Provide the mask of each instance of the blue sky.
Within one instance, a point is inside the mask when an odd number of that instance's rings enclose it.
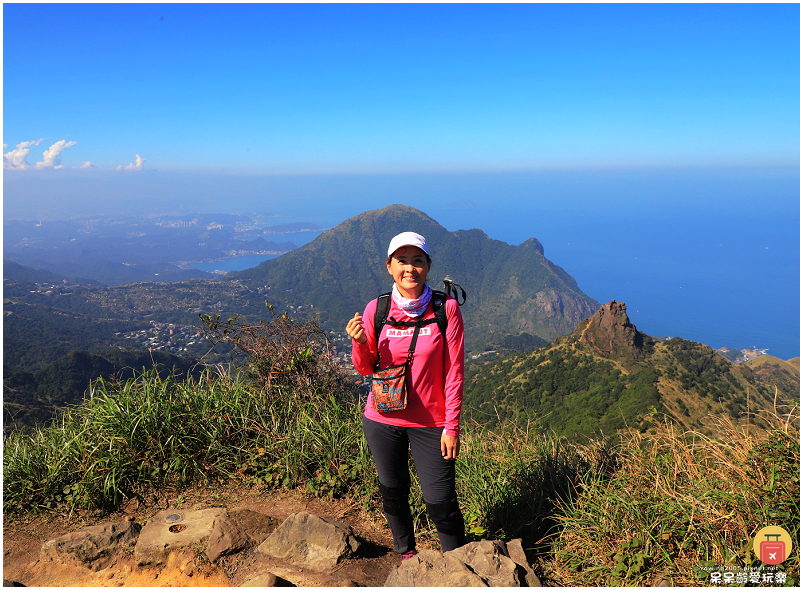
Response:
[[[33,175],[60,165],[67,183],[78,166],[86,174],[117,170],[257,174],[396,173],[681,166],[797,166],[800,162],[800,42],[800,5],[760,5],[547,5],[129,4],[3,4],[4,167],[29,168],[14,173]]]
[[[627,302],[634,322],[647,333],[680,335],[716,346],[765,345],[786,358],[800,354],[800,325],[795,303],[800,274],[800,4],[241,4],[3,4],[3,217],[43,220],[66,216],[201,212],[274,214],[277,222],[310,221],[329,228],[365,210],[399,202],[419,208],[450,230],[481,228],[491,237],[515,244],[537,236],[549,258],[573,275],[587,295]]]

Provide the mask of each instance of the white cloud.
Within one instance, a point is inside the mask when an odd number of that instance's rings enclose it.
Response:
[[[3,155],[3,169],[10,169],[24,170],[35,169],[62,169],[65,167],[61,163],[61,152],[76,144],[76,141],[59,140],[43,152],[42,161],[38,162],[32,166],[26,161],[30,151],[30,146],[38,146],[44,139],[37,140],[18,143],[15,149],[8,152]],[[87,162],[82,165],[76,167],[83,168],[94,167]],[[8,144],[4,144],[5,149]]]
[[[135,164],[131,163],[124,167],[124,170],[135,171],[139,171],[143,169],[143,164],[147,160],[143,158],[138,154],[136,154],[136,160]],[[119,171],[123,170],[123,165],[120,165],[115,169]]]
[[[26,160],[30,150],[29,147],[33,145],[37,146],[44,140],[43,138],[38,140],[18,143],[15,150],[9,151],[3,155],[3,169],[30,169],[31,167]],[[8,145],[4,144],[4,150]]]
[[[88,168],[95,168],[97,167],[90,163],[92,162],[87,161],[78,166],[73,166],[73,168],[77,168],[81,169]]]
[[[76,144],[76,141],[72,141],[60,140],[54,144],[43,153],[43,161],[37,163],[35,167],[39,169],[46,168],[53,168],[57,169],[64,168],[60,164],[62,151]]]

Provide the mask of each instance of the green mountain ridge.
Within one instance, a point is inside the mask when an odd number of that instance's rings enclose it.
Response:
[[[713,415],[727,414],[738,425],[762,425],[756,414],[761,410],[771,410],[777,405],[796,403],[800,396],[800,373],[783,370],[776,376],[767,370],[757,374],[750,367],[735,365],[707,346],[678,338],[660,342],[637,330],[628,318],[625,303],[613,301],[604,305],[590,318],[579,323],[572,333],[532,353],[516,354],[470,369],[465,386],[465,416],[483,422],[530,418],[541,428],[559,435],[592,438],[602,433],[610,434],[624,428],[634,428],[644,432],[665,416],[684,429],[706,430]]]
[[[428,282],[435,288],[440,288],[444,277],[450,277],[468,292],[468,302],[462,309],[465,321],[466,336],[473,351],[506,335],[518,335],[525,332],[549,341],[570,331],[575,324],[590,315],[600,304],[581,292],[575,280],[562,269],[545,258],[542,245],[533,237],[517,247],[492,239],[479,229],[449,231],[421,211],[404,205],[392,205],[382,209],[368,211],[347,220],[322,234],[309,244],[248,270],[230,274],[226,277],[253,288],[266,288],[268,300],[279,307],[294,306],[319,312],[323,328],[339,331],[356,311],[362,311],[368,301],[391,288],[391,278],[385,270],[386,248],[392,237],[402,231],[414,231],[425,236],[431,248],[433,262]]]
[[[141,354],[144,348],[167,350],[209,360],[190,327],[199,325],[198,314],[242,315],[252,322],[268,319],[264,299],[299,320],[318,314],[325,329],[341,333],[347,320],[372,298],[391,287],[391,278],[384,269],[386,243],[399,231],[414,230],[428,237],[433,249],[432,285],[440,288],[442,278],[449,274],[467,290],[469,298],[464,312],[468,350],[483,350],[489,346],[503,352],[533,349],[568,331],[598,305],[580,291],[573,278],[544,257],[542,245],[534,238],[517,247],[489,238],[479,229],[450,232],[425,214],[408,206],[396,205],[358,215],[329,230],[305,246],[249,271],[233,273],[224,282],[196,279],[180,282],[144,282],[105,287],[93,280],[69,278],[4,260],[4,403],[26,426],[47,416],[58,406],[79,401],[90,379],[111,374],[108,355]],[[73,376],[64,387],[44,376],[56,369]],[[154,331],[151,325],[168,325]],[[31,411],[22,411],[27,403]]]
[[[157,351],[138,350],[134,351],[108,350],[101,353],[94,353],[83,351],[72,351],[36,371],[26,370],[14,365],[5,365],[3,379],[3,415],[4,429],[31,427],[48,423],[59,410],[82,403],[89,382],[99,378],[125,381],[137,374],[157,368],[161,376],[174,375],[177,379],[188,374],[199,375],[200,369],[189,359]]]

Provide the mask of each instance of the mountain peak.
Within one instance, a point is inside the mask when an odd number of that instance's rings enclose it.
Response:
[[[325,232],[308,244],[246,271],[231,274],[227,277],[263,290],[273,304],[310,310],[319,313],[321,323],[326,330],[341,330],[348,320],[370,300],[391,289],[391,276],[385,271],[386,248],[393,236],[403,231],[413,231],[425,236],[431,249],[432,266],[428,279],[432,288],[440,288],[445,277],[449,276],[469,294],[469,302],[462,310],[470,346],[480,349],[501,339],[506,335],[517,336],[524,332],[549,341],[569,332],[578,322],[588,317],[598,304],[581,292],[575,280],[562,269],[545,258],[540,242],[533,237],[518,247],[490,238],[480,229],[462,229],[451,232],[422,211],[409,206],[395,204],[379,209],[367,211],[346,220]]]
[[[650,337],[637,330],[635,325],[630,322],[626,310],[626,303],[613,300],[601,306],[588,320],[578,325],[573,333],[573,337],[577,336],[575,343],[583,348],[587,347],[602,357],[619,361],[624,365],[626,361],[639,361],[645,359],[645,346],[651,341]]]

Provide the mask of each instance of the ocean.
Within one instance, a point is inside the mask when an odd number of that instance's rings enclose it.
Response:
[[[207,272],[220,271],[230,272],[244,270],[258,266],[260,263],[277,257],[276,255],[245,255],[213,262],[196,263],[188,265],[188,268],[202,270]],[[265,240],[278,243],[291,242],[298,247],[305,245],[320,235],[321,231],[306,231],[263,236]]]
[[[418,208],[450,230],[480,228],[492,238],[516,245],[534,236],[542,243],[546,257],[573,275],[582,291],[602,304],[611,300],[626,302],[629,316],[638,329],[653,336],[675,336],[704,343],[714,348],[768,348],[768,353],[783,359],[800,357],[800,175],[798,170],[704,170],[689,171],[564,172],[297,178],[274,180],[267,191],[288,198],[274,199],[270,205],[289,221],[309,221],[328,228],[364,211],[400,202]],[[239,208],[255,208],[256,202],[242,202]],[[257,204],[263,208],[265,200],[262,195]]]

